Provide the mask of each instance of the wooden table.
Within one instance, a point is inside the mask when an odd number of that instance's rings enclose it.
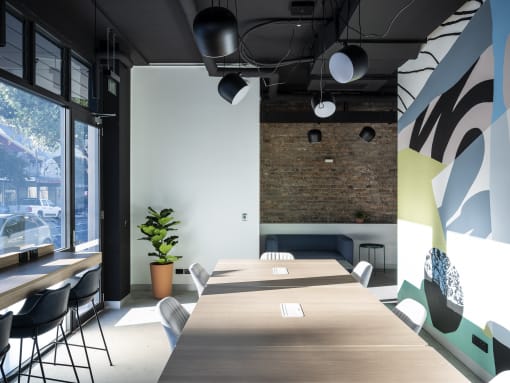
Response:
[[[99,252],[83,252],[79,253],[67,252],[55,252],[55,253],[42,257],[34,261],[19,264],[0,270],[0,310],[22,300],[32,293],[46,288],[52,285],[71,277],[81,271],[101,263],[103,255]]]
[[[336,383],[340,382],[353,383],[381,382],[396,383],[468,382],[465,378],[432,348],[424,346],[418,348],[398,347],[363,348],[359,347],[254,347],[189,347],[185,345],[178,345],[158,382],[206,382],[215,383],[234,382],[253,383],[268,382]]]
[[[187,323],[178,344],[160,378],[160,382],[378,382],[448,382],[467,381],[464,377],[374,297],[369,291],[354,280],[347,271],[334,261],[286,261],[220,260],[212,275],[205,290]],[[280,309],[280,303],[300,303],[304,313],[303,318],[283,318]],[[287,267],[289,274],[278,275],[272,274],[272,267]]]

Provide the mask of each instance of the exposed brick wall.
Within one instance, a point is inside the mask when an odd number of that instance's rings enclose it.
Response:
[[[293,123],[261,123],[261,223],[345,223],[354,222],[355,211],[362,210],[368,215],[367,223],[395,223],[397,214],[397,134],[396,125],[383,124]],[[371,125],[376,131],[376,137],[368,143],[359,138],[359,133],[364,125]],[[306,133],[315,127],[322,131],[322,142],[315,144],[309,144]],[[333,158],[335,163],[324,163],[325,158]]]

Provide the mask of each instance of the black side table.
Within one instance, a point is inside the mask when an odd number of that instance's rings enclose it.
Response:
[[[358,254],[358,261],[362,260],[361,259],[361,248],[366,248],[367,250],[368,260],[370,263],[370,256],[373,255],[374,259],[374,270],[375,272],[376,258],[377,255],[375,250],[383,248],[383,270],[385,273],[385,246],[384,244],[372,243],[361,243],[360,245],[359,243]]]

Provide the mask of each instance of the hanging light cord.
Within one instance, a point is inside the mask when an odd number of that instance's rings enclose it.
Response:
[[[294,38],[296,19],[276,19],[274,20],[268,20],[255,25],[244,32],[240,39],[240,54],[243,59],[250,64],[263,68],[270,68],[287,66],[302,63],[309,63],[314,61],[314,57],[304,57],[288,60],[284,60],[290,53],[287,51],[284,56],[283,60],[281,59],[277,62],[261,62],[254,58],[251,51],[246,43],[247,36],[252,32],[262,27],[272,24],[294,24],[293,33],[290,39]],[[300,19],[300,23],[313,23],[314,19]]]
[[[323,76],[324,64],[324,60],[321,56],[320,76],[320,96],[319,107],[320,109],[324,108],[323,99]],[[323,0],[322,3],[322,7],[323,19],[325,19],[325,0]],[[324,52],[324,39],[322,39],[321,42],[322,48],[322,52]],[[325,29],[325,24],[324,27]]]
[[[411,0],[397,12],[390,21],[385,31],[381,34],[377,34],[373,33],[363,34],[361,30],[361,24],[358,30],[354,27],[350,26],[348,22],[341,16],[341,13],[337,13],[346,26],[347,30],[347,35],[350,29],[351,30],[357,33],[362,37],[377,38],[384,38],[388,35],[394,24],[401,14],[407,10],[417,0]],[[343,5],[345,3],[342,3],[342,7]],[[360,5],[359,7],[361,7],[361,3]]]

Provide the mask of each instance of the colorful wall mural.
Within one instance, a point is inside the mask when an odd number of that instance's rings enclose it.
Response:
[[[456,349],[460,358],[480,368],[488,377],[510,367],[510,301],[506,298],[510,287],[510,56],[510,1],[506,0],[469,1],[430,35],[417,58],[404,64],[399,70],[398,181],[398,208],[399,300],[409,296],[423,303],[428,310],[427,327],[433,329],[442,342]]]

